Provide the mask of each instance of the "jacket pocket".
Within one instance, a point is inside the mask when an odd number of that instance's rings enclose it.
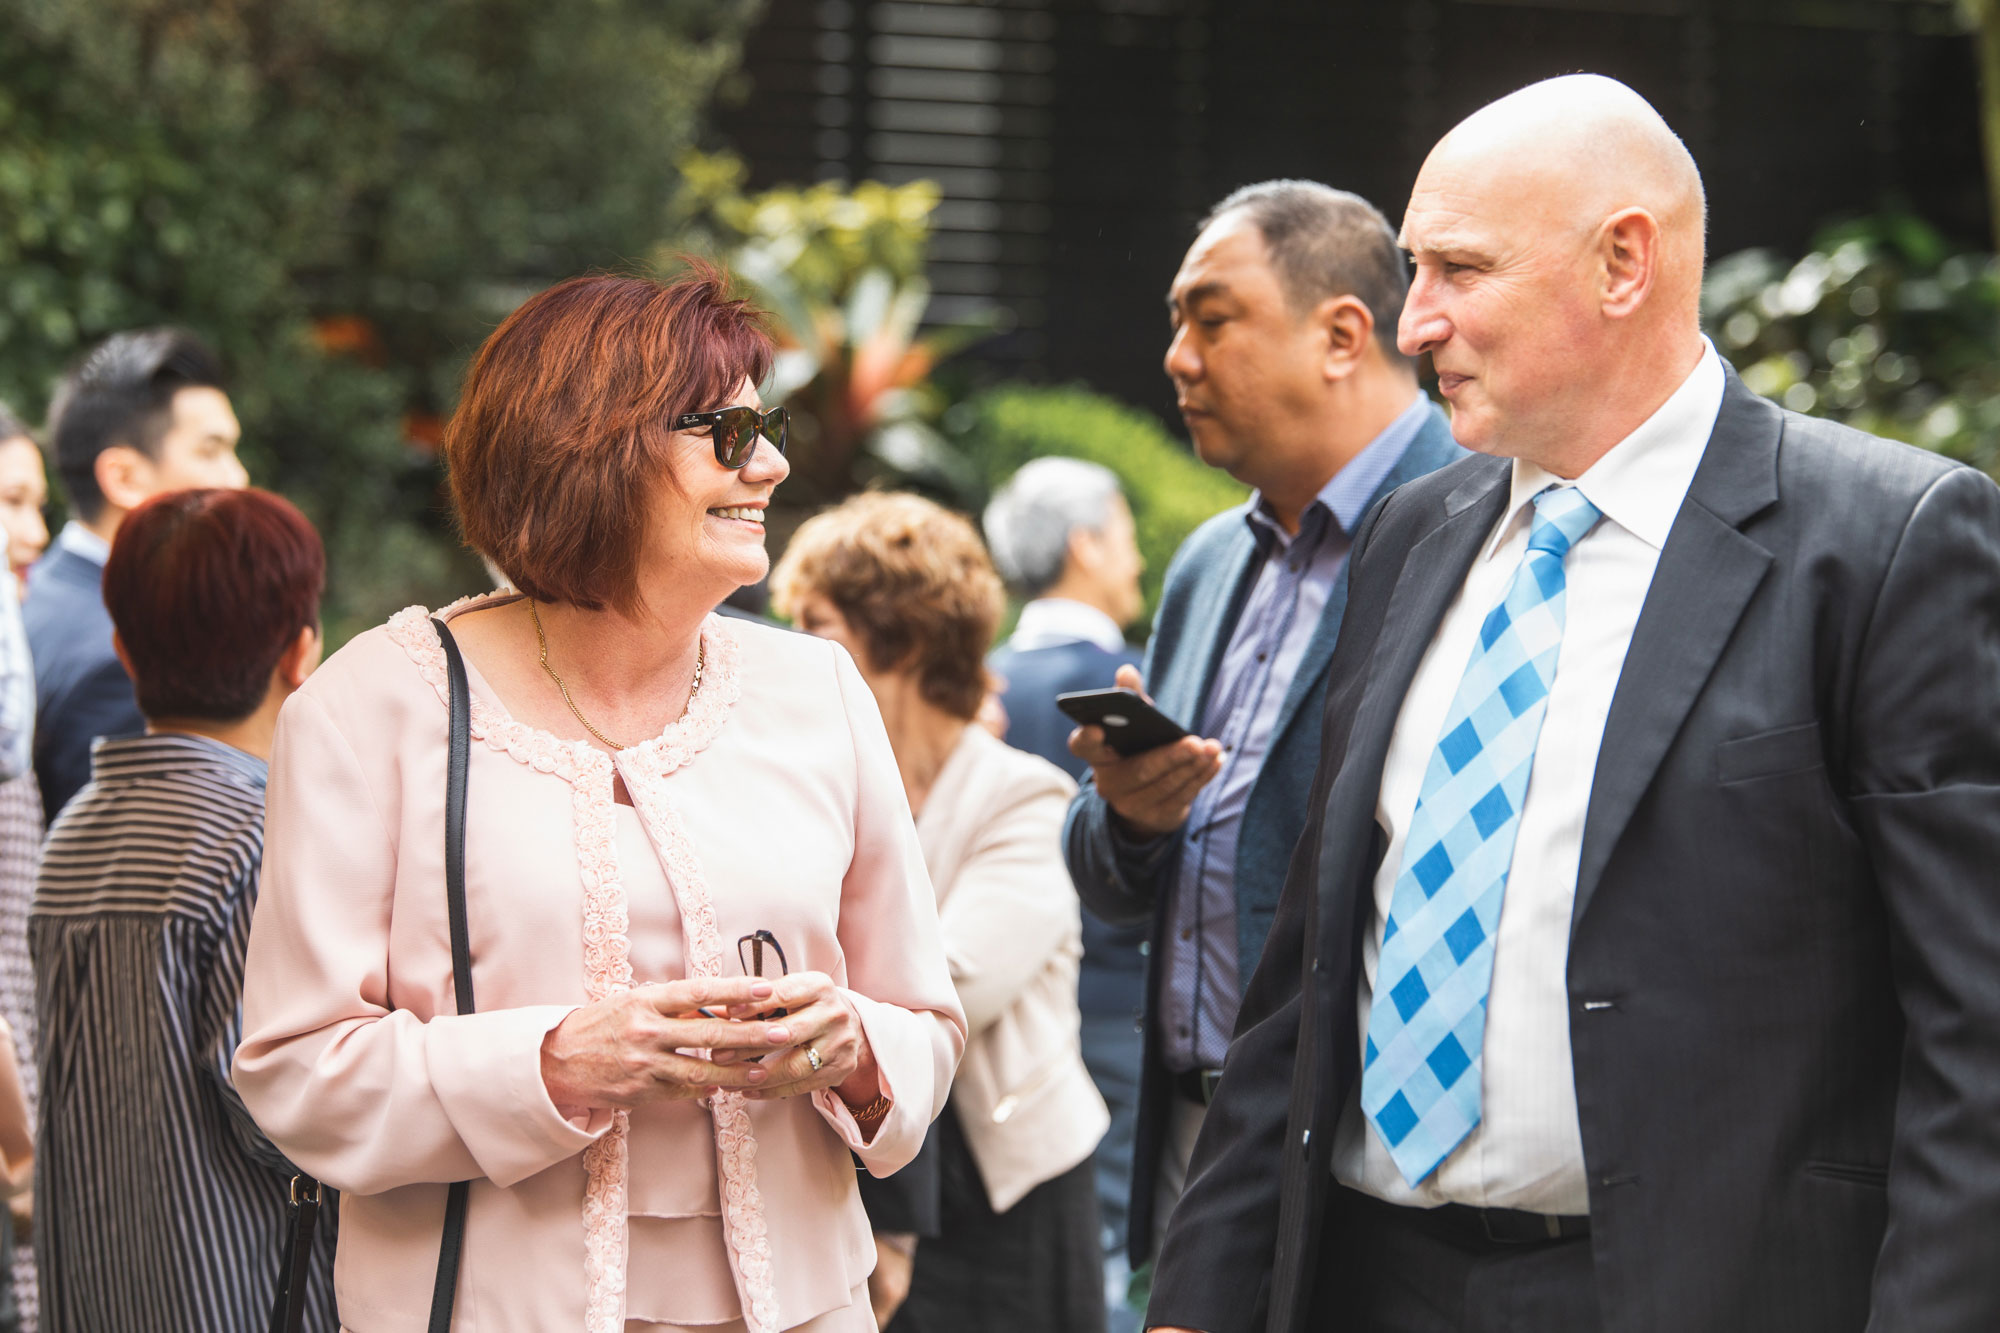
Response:
[[[1815,721],[1785,727],[1724,742],[1717,747],[1718,781],[1725,785],[1809,771],[1824,766],[1819,724]]]
[[[1001,1097],[991,1111],[991,1121],[996,1124],[1004,1124],[1020,1110],[1022,1105],[1052,1085],[1058,1075],[1079,1058],[1075,1047],[1064,1047],[1059,1055],[1043,1065]]]
[[[1879,1166],[1816,1160],[1805,1162],[1803,1169],[1807,1175],[1836,1182],[1866,1186],[1878,1189],[1886,1189],[1888,1182],[1888,1170],[1886,1166]]]

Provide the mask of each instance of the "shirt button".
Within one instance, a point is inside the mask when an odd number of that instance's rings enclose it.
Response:
[[[1180,939],[1185,942],[1191,940],[1193,933],[1192,928],[1183,928],[1180,933]]]
[[[1267,654],[1263,652],[1259,652],[1255,658],[1258,663],[1266,662]]]

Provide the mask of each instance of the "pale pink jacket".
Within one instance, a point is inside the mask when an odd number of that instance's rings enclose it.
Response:
[[[264,874],[249,947],[236,1084],[259,1125],[296,1164],[342,1192],[336,1283],[342,1324],[355,1333],[400,1333],[426,1326],[448,1181],[473,1180],[454,1326],[457,1333],[568,1329],[623,1333],[628,1303],[697,1301],[720,1280],[727,1307],[693,1323],[740,1317],[752,1333],[788,1328],[849,1305],[874,1261],[849,1149],[879,1176],[906,1164],[945,1102],[966,1029],[943,954],[932,891],[889,744],[870,692],[843,651],[821,640],[712,616],[704,625],[705,679],[686,716],[657,738],[615,756],[514,722],[474,673],[466,854],[476,1013],[455,1015],[442,861],[447,734],[443,653],[425,611],[413,607],[338,652],[282,710],[270,777]],[[689,975],[739,974],[734,940],[758,928],[775,932],[794,971],[824,970],[851,994],[895,1104],[869,1144],[831,1093],[760,1104],[732,1095],[573,1122],[557,1112],[539,1077],[541,1039],[578,1005],[634,984],[612,780],[614,764],[633,800],[677,905]]]

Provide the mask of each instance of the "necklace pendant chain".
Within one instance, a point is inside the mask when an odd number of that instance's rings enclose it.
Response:
[[[601,743],[614,751],[622,751],[629,748],[605,735],[582,712],[561,677],[549,663],[547,641],[534,599],[526,598],[538,640],[539,650],[539,664],[557,688],[569,710],[580,724]],[[705,665],[705,643],[698,638],[697,661],[688,697],[680,716],[684,718],[701,688]]]

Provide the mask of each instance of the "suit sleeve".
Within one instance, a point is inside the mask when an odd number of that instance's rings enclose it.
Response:
[[[2000,1282],[1985,1245],[1968,1242],[2000,1231],[2000,978],[2000,673],[2000,490],[1981,474],[1960,468],[1941,477],[1918,502],[1900,540],[1866,633],[1854,686],[1847,768],[1853,810],[1888,911],[1893,971],[1906,1026],[1888,1190],[1888,1228],[1875,1273],[1870,1330],[2000,1328]]]
[[[1167,883],[1177,839],[1172,834],[1149,838],[1124,831],[1086,769],[1063,826],[1063,852],[1070,876],[1082,904],[1101,921],[1116,927],[1150,922],[1155,902]],[[1142,678],[1157,692],[1154,676],[1165,656],[1161,645],[1174,638],[1175,621],[1181,616],[1186,601],[1184,555],[1177,553],[1164,581],[1161,605],[1141,668]]]

